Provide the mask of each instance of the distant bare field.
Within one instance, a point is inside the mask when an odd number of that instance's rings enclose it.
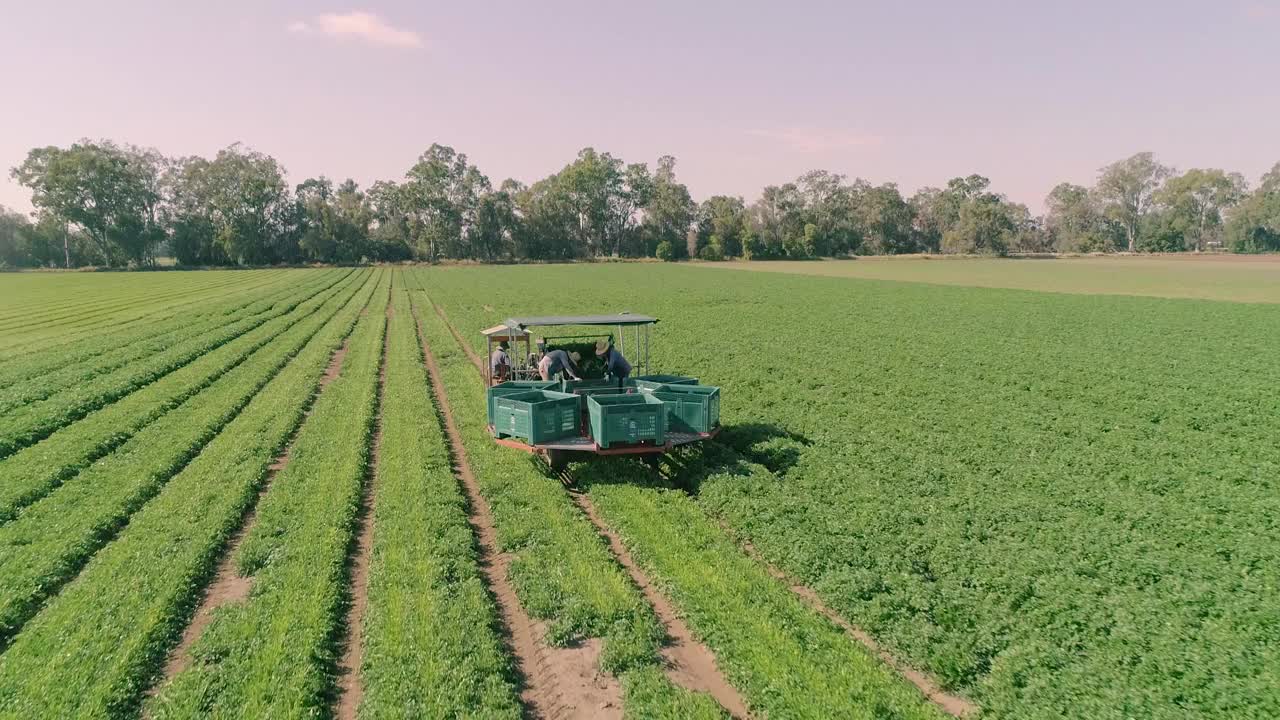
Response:
[[[1206,299],[1254,303],[1280,303],[1280,255],[1249,255],[1221,254],[1100,257],[1028,258],[953,258],[934,256],[878,257],[825,261],[764,261],[699,264],[707,267],[826,276],[1085,294],[1107,294]]]

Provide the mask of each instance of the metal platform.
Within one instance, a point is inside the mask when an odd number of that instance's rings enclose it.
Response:
[[[721,428],[717,426],[707,433],[691,433],[669,432],[667,434],[668,445],[673,447],[692,443],[713,438],[719,434]]]
[[[496,443],[503,446],[530,452],[557,450],[562,451],[587,452],[599,455],[635,455],[664,453],[676,447],[713,438],[719,434],[720,426],[708,433],[689,433],[671,432],[667,433],[667,442],[663,445],[646,444],[618,445],[608,448],[600,448],[592,438],[583,436],[559,439],[553,442],[532,445],[516,438],[495,438]],[[489,426],[490,435],[493,435],[493,427]]]

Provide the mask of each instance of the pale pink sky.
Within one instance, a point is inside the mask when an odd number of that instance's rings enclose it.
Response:
[[[1039,210],[1044,195],[1060,180],[1090,184],[1100,166],[1143,149],[1180,168],[1211,166],[1242,171],[1251,182],[1280,158],[1280,0],[1044,2],[626,2],[249,2],[0,0],[0,66],[5,67],[0,125],[0,204],[27,211],[30,194],[6,176],[32,146],[65,145],[85,136],[153,146],[170,155],[211,154],[237,140],[280,159],[294,183],[321,173],[362,183],[399,177],[432,141],[466,152],[496,184],[509,175],[529,182],[557,170],[588,144],[634,163],[671,153],[696,199],[722,193],[757,197],[760,189],[815,167],[900,184],[905,192],[974,172],[990,176],[996,189]]]

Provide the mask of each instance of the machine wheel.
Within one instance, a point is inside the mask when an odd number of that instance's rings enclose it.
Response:
[[[569,460],[569,455],[568,451],[555,449],[551,449],[547,451],[546,457],[548,465],[553,473],[559,473],[563,471],[567,468]]]

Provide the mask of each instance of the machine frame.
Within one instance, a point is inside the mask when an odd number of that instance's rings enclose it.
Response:
[[[545,336],[546,340],[607,337],[626,356],[626,331],[631,328],[633,345],[639,355],[632,365],[637,374],[652,374],[650,359],[650,336],[652,327],[659,322],[659,318],[625,312],[611,315],[577,315],[520,317],[510,318],[496,326],[480,331],[486,338],[485,376],[487,388],[499,382],[488,365],[496,344],[506,340],[514,350],[522,340],[526,351],[521,358],[512,358],[512,375],[507,379],[524,380],[538,377],[536,364],[531,362],[532,350],[530,328],[546,327],[611,328],[618,333],[556,336]],[[717,426],[709,433],[690,433],[668,432],[665,444],[642,443],[601,448],[589,437],[563,438],[549,443],[531,444],[515,438],[494,438],[499,445],[543,456],[553,470],[559,471],[568,463],[571,453],[601,455],[637,455],[656,462],[657,457],[675,448],[715,437],[721,429]],[[495,429],[489,426],[490,435]]]

